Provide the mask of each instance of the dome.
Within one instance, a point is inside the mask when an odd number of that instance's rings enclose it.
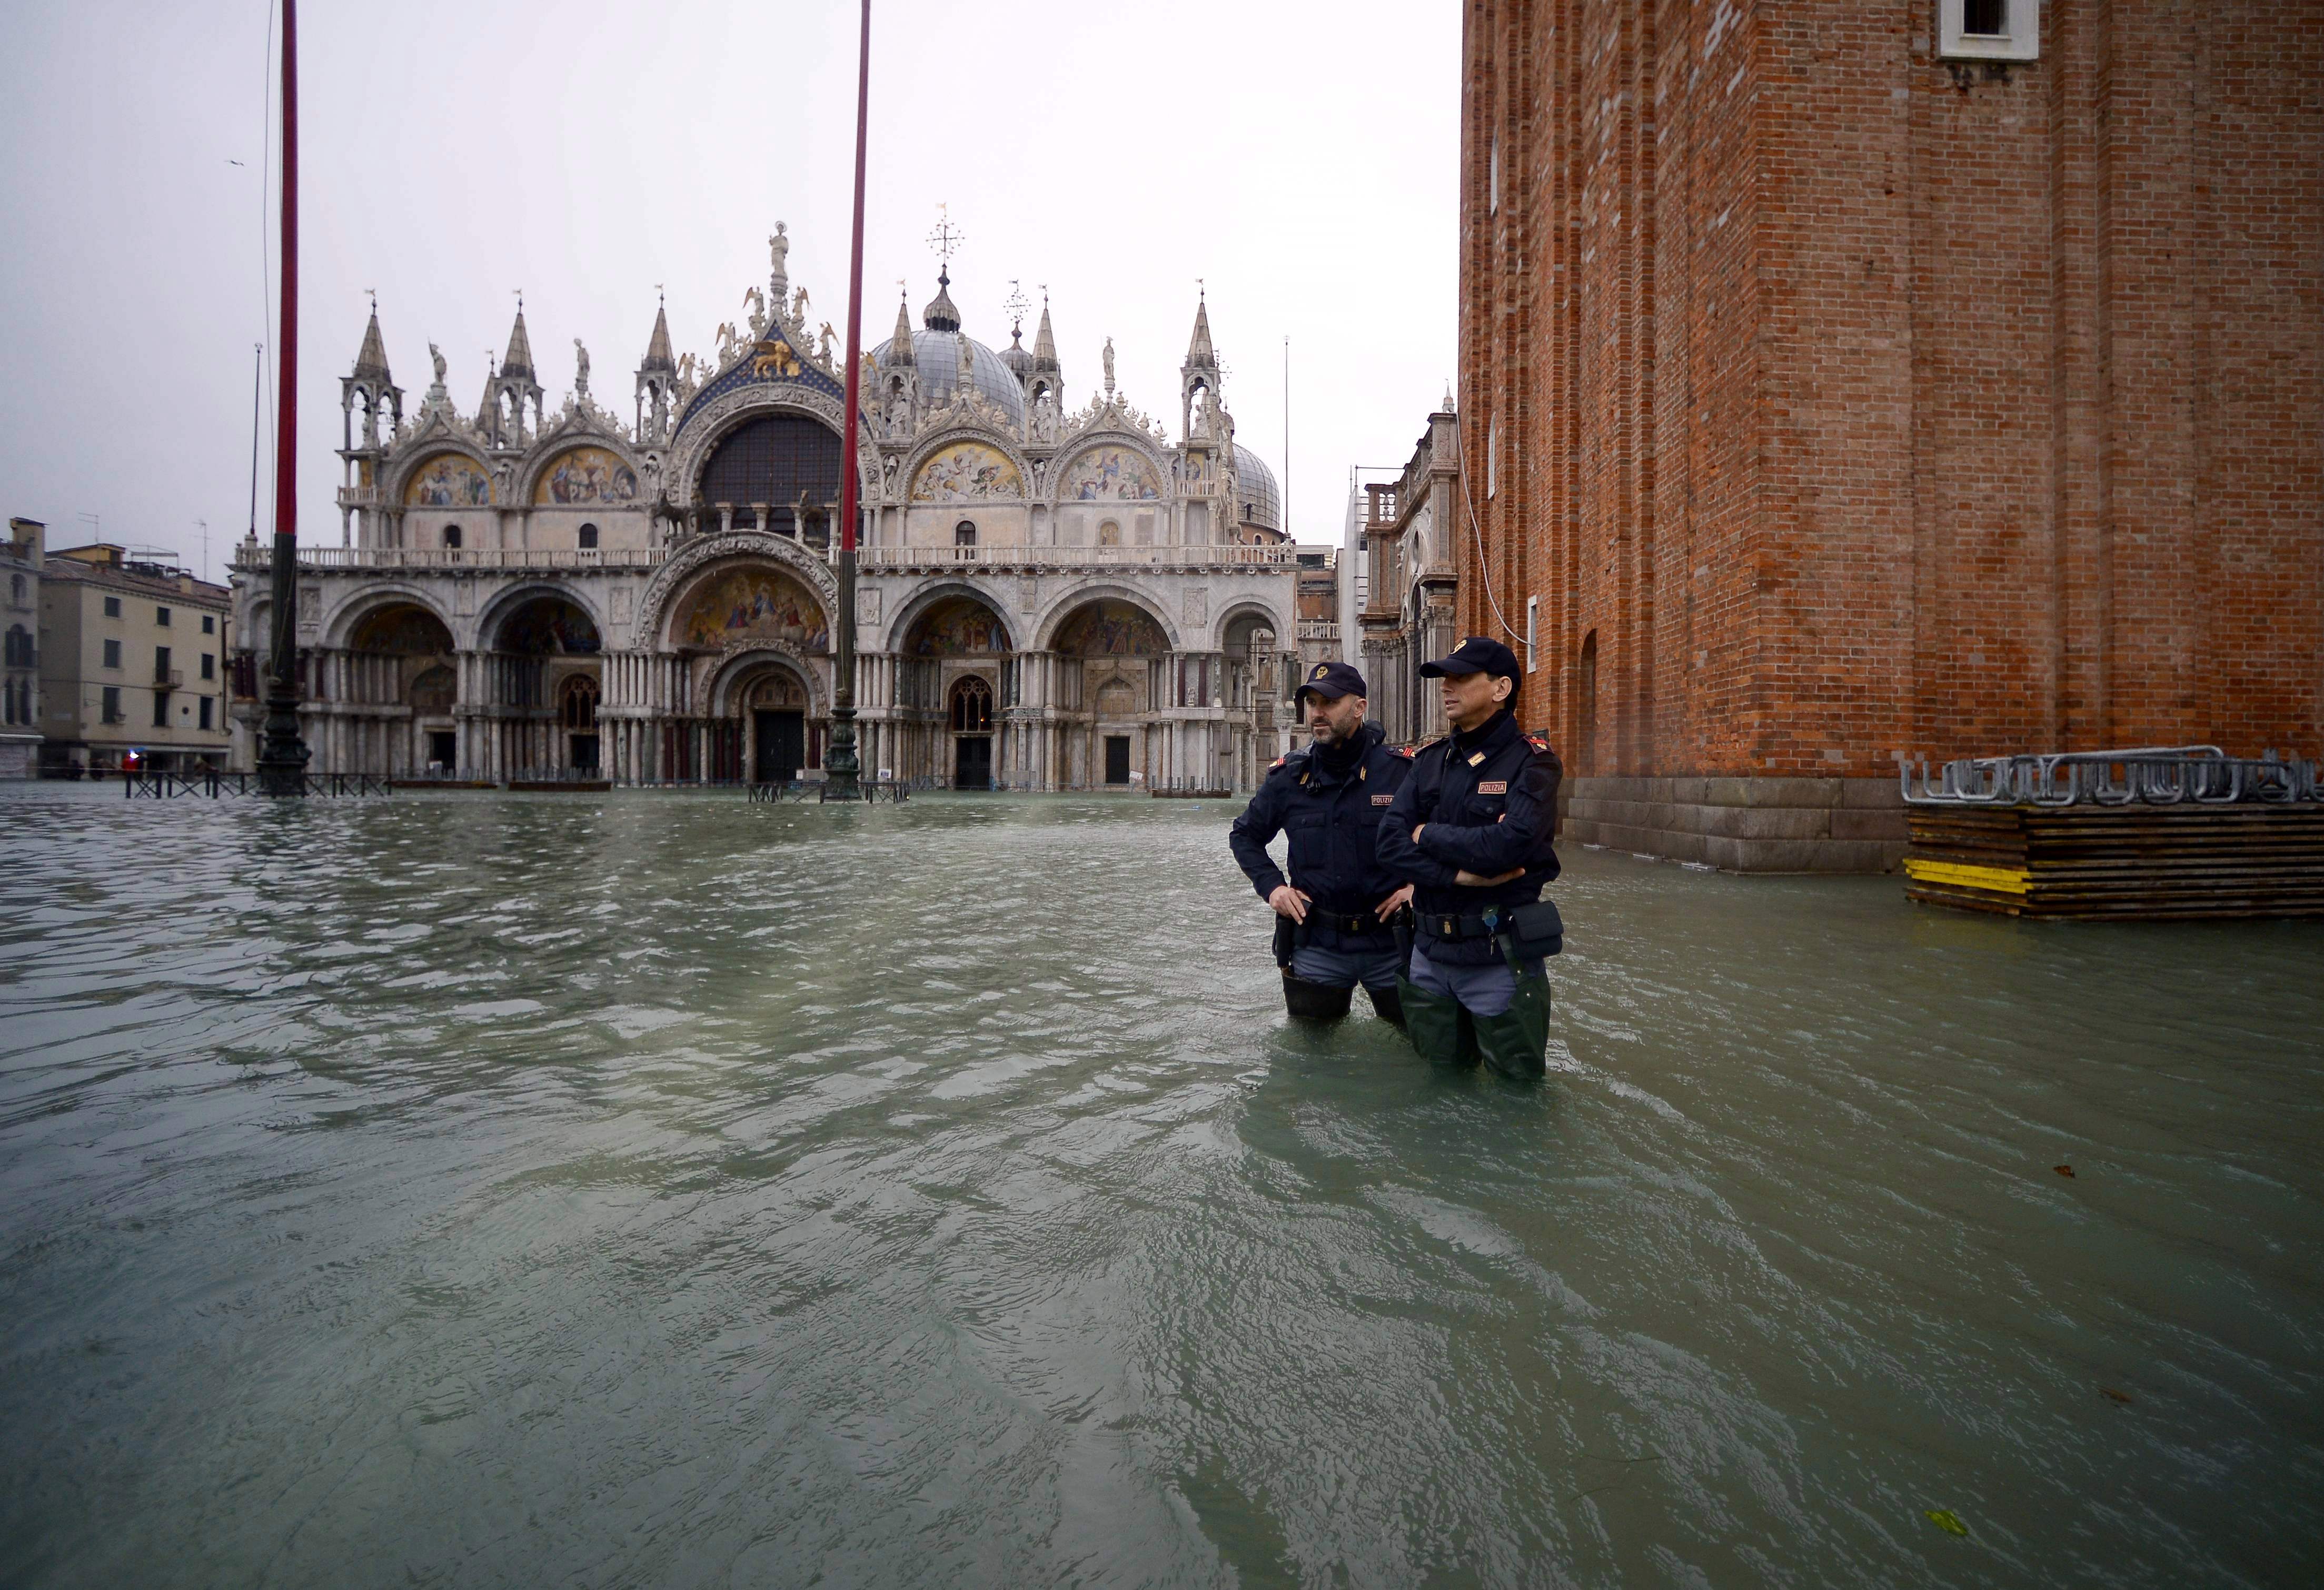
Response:
[[[1281,520],[1279,486],[1270,468],[1254,453],[1238,443],[1233,448],[1239,482],[1238,522],[1285,534]]]
[[[923,401],[933,402],[955,389],[959,334],[924,328],[912,332],[912,349]],[[974,365],[973,378],[978,392],[1004,410],[1013,422],[1021,424],[1024,419],[1024,392],[1000,355],[971,338]],[[884,367],[892,337],[872,351],[872,358]]]

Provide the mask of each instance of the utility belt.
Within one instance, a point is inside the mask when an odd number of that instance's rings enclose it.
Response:
[[[1295,950],[1308,946],[1312,929],[1318,926],[1351,938],[1372,938],[1393,933],[1399,949],[1408,952],[1411,937],[1409,908],[1401,908],[1385,922],[1370,912],[1351,915],[1319,910],[1311,905],[1304,923],[1278,915],[1275,919],[1273,949],[1278,966],[1287,966]]]
[[[1415,919],[1420,935],[1429,938],[1447,941],[1495,939],[1511,961],[1537,959],[1563,953],[1563,920],[1554,901],[1544,900],[1515,907],[1491,907],[1478,914],[1417,912]]]

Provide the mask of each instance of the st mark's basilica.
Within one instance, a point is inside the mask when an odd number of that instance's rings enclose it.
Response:
[[[375,307],[343,393],[342,546],[301,546],[297,620],[305,734],[316,771],[488,780],[597,776],[630,782],[816,778],[830,728],[844,363],[828,325],[810,333],[807,294],[789,282],[779,226],[766,285],[745,293],[743,323],[718,327],[715,356],[678,358],[659,310],[635,374],[634,412],[625,420],[600,403],[578,341],[571,395],[549,411],[521,303],[503,357],[470,416],[456,409],[435,347],[433,383],[414,410],[391,377]],[[1019,322],[1000,351],[966,335],[945,272],[915,329],[899,303],[892,337],[866,354],[857,459],[864,504],[857,606],[861,762],[867,776],[1022,790],[1248,788],[1275,753],[1301,657],[1295,591],[1301,554],[1286,542],[1274,475],[1234,439],[1205,307],[1198,299],[1182,371],[1176,437],[1116,390],[1108,340],[1101,391],[1071,410],[1047,303],[1029,351]],[[270,630],[263,549],[245,543],[235,568],[235,633],[261,647]],[[258,656],[237,659],[236,763],[254,756]]]

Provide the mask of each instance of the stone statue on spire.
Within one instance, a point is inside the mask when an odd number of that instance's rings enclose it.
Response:
[[[1112,342],[1109,335],[1104,343],[1102,356],[1104,384],[1107,396],[1110,401],[1115,393],[1115,358]]]
[[[590,369],[590,361],[588,353],[581,339],[576,337],[574,340],[576,359],[576,393],[585,402],[589,397],[588,386]]]

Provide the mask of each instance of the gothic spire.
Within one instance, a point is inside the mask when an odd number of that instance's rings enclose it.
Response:
[[[1034,371],[1041,373],[1055,374],[1059,370],[1058,357],[1046,292],[1032,356]]]
[[[531,353],[520,296],[516,315],[501,372],[502,376],[521,376],[530,380],[534,375]]]
[[[1198,308],[1185,362],[1188,368],[1214,368],[1216,362],[1207,313],[1206,296],[1198,299]]]
[[[392,381],[374,301],[368,324],[352,374],[355,379],[375,381],[383,384]]]
[[[914,366],[916,362],[912,333],[908,319],[907,301],[900,294],[896,326],[882,362],[892,366]]]
[[[676,364],[666,320],[666,310],[658,304],[657,317],[640,373],[675,372]]]

